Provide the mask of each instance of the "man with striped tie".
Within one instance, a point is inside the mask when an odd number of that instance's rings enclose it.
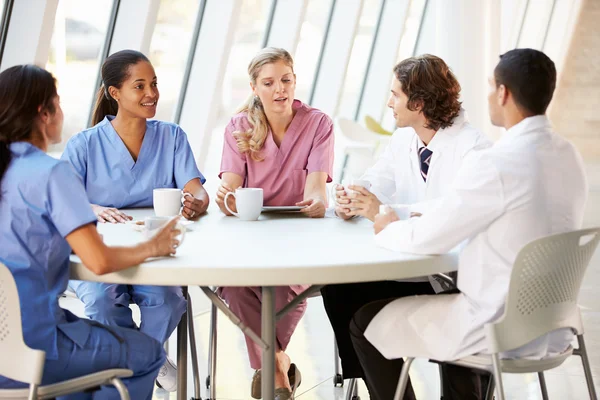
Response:
[[[372,184],[369,190],[359,186],[349,186],[354,193],[348,195],[340,184],[336,188],[336,215],[344,220],[361,216],[374,221],[381,204],[387,204],[398,210],[398,214],[423,213],[449,191],[454,178],[466,156],[474,151],[491,146],[491,142],[470,124],[459,99],[461,87],[451,70],[441,58],[428,54],[407,59],[395,66],[390,98],[387,104],[392,110],[398,129],[392,137],[389,145],[377,161],[361,178]],[[362,306],[377,300],[421,294],[431,294],[447,289],[433,278],[423,277],[408,281],[396,282],[391,281],[325,286],[321,291],[328,316],[334,330],[340,353],[344,378],[364,378],[364,373],[350,340],[349,325],[352,317]]]

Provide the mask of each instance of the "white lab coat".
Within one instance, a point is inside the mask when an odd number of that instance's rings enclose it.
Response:
[[[454,121],[452,126],[438,131],[427,146],[433,152],[426,183],[421,176],[418,149],[423,145],[413,128],[401,128],[394,133],[388,146],[373,166],[369,168],[361,178],[371,183],[371,191],[382,203],[392,205],[397,204],[412,205],[411,211],[425,212],[427,208],[439,198],[448,192],[465,156],[472,151],[490,147],[492,143],[488,138],[470,125],[465,111],[461,110],[460,114]]]
[[[364,335],[386,358],[393,359],[401,357],[425,357],[441,360],[452,360],[476,353],[488,351],[483,328],[486,323],[496,320],[502,315],[512,266],[518,252],[530,241],[548,235],[580,229],[588,188],[582,161],[576,149],[569,142],[552,132],[550,124],[545,116],[535,116],[524,120],[507,131],[493,147],[473,154],[467,158],[454,183],[453,189],[428,212],[421,217],[392,223],[375,237],[376,244],[392,250],[422,254],[438,254],[447,252],[463,241],[468,240],[459,255],[458,286],[462,293],[454,295],[420,296],[396,300],[385,307],[373,320]],[[521,348],[501,356],[509,358],[515,356],[537,358],[564,350],[573,338],[570,330],[560,330],[537,339]]]
[[[374,165],[367,170],[361,179],[369,181],[372,185],[370,190],[383,204],[399,207],[410,205],[405,212],[415,212],[424,213],[449,191],[464,158],[473,151],[481,150],[489,147],[493,144],[486,136],[471,126],[465,110],[461,109],[459,116],[454,120],[452,126],[438,131],[427,146],[432,152],[432,156],[428,172],[427,181],[423,180],[418,149],[424,145],[412,128],[402,128],[397,130],[392,137],[390,143]],[[442,286],[431,277],[423,277],[401,280],[405,282],[425,282],[430,281],[436,291],[442,291]]]

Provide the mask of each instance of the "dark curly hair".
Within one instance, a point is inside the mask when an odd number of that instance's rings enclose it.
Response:
[[[451,126],[460,111],[461,105],[459,98],[461,87],[456,78],[446,63],[439,57],[429,54],[425,54],[420,56],[409,58],[402,61],[394,67],[394,73],[402,87],[402,91],[408,96],[407,108],[412,111],[420,107],[427,121],[425,127],[436,131]]]

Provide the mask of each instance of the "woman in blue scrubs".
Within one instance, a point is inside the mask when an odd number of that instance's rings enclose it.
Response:
[[[127,368],[133,370],[134,376],[122,380],[127,386],[133,399],[151,399],[154,380],[165,360],[162,344],[144,334],[131,329],[104,326],[96,322],[80,319],[59,307],[58,299],[67,287],[71,249],[78,255],[86,266],[96,274],[115,272],[143,262],[146,258],[173,255],[178,244],[173,220],[152,239],[133,247],[106,247],[95,227],[97,218],[92,211],[80,179],[67,162],[57,160],[45,154],[48,145],[60,142],[63,118],[54,78],[44,69],[31,65],[19,65],[0,72],[0,222],[0,261],[8,267],[16,282],[20,299],[23,334],[26,345],[44,351],[46,355],[42,384],[50,384],[111,368]],[[94,393],[83,393],[64,397],[64,399],[118,399],[118,392],[112,387],[104,387]],[[0,388],[19,388],[27,386],[0,375]]]
[[[181,188],[186,194],[181,213],[185,218],[195,220],[204,214],[209,204],[209,198],[203,186],[205,179],[198,169],[185,133],[177,124],[147,119],[154,117],[159,97],[156,74],[150,62],[141,52],[125,49],[108,57],[102,67],[102,85],[98,93],[93,118],[94,126],[71,137],[61,158],[70,162],[83,181],[90,202],[99,222],[119,223],[132,219],[119,209],[131,207],[152,207],[153,188]],[[140,331],[164,343],[176,327],[186,308],[186,302],[179,287],[111,285],[101,283],[73,281],[69,284],[85,305],[85,314],[91,319],[107,325],[135,328],[129,304],[131,300],[139,306],[141,313]],[[158,384],[170,392],[176,390],[176,366],[168,359],[158,378]]]

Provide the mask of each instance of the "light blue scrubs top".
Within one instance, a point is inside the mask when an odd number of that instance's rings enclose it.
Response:
[[[64,237],[81,226],[96,222],[96,217],[92,211],[84,189],[79,178],[68,163],[54,159],[36,147],[26,142],[11,143],[12,160],[0,184],[0,261],[8,267],[16,281],[19,294],[24,338],[28,346],[45,351],[47,359],[58,359],[57,344],[57,328],[79,345],[85,344],[91,328],[81,320],[68,322],[64,311],[59,307],[58,298],[66,290],[69,276],[69,257],[71,249]]]
[[[151,207],[153,203],[153,188],[183,188],[187,182],[197,177],[204,183],[205,179],[198,169],[185,133],[178,125],[164,121],[148,120],[145,134],[137,161],[134,161],[130,153],[110,122],[115,117],[107,116],[95,126],[79,133],[70,139],[61,158],[70,162],[83,181],[90,202],[101,206],[118,208],[139,207]]]

